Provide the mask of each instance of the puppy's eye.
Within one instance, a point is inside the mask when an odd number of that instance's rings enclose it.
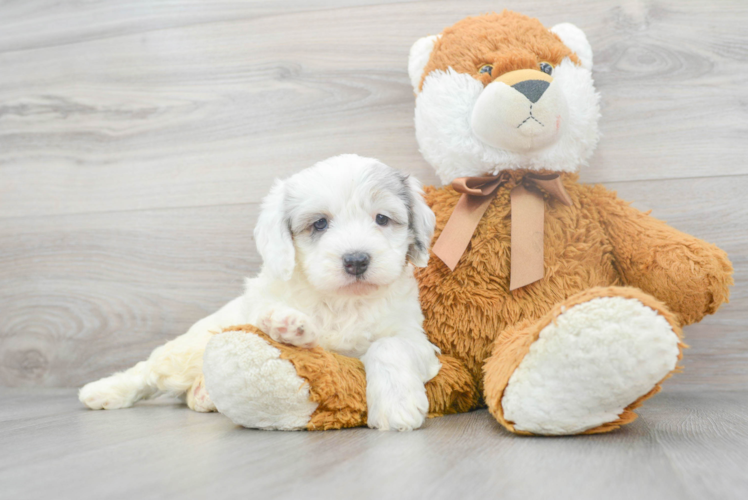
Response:
[[[481,66],[478,71],[479,74],[487,74],[490,76],[492,75],[493,65],[489,64],[484,64],[486,65]]]
[[[545,62],[541,62],[539,65],[540,70],[545,73],[549,75],[551,75],[553,70],[553,66],[549,63]]]
[[[390,218],[386,216],[378,213],[375,219],[377,224],[381,226],[385,226],[389,224]]]
[[[324,231],[328,226],[328,221],[326,218],[322,218],[313,223],[313,227],[314,231]]]

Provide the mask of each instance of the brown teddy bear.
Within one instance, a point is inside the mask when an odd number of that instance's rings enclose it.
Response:
[[[508,11],[464,19],[437,35],[421,39],[412,46],[408,70],[416,95],[415,130],[422,153],[446,186],[426,189],[426,197],[437,218],[434,248],[428,267],[418,271],[426,333],[441,350],[439,374],[426,385],[431,417],[485,407],[510,431],[523,434],[556,435],[607,432],[636,418],[632,410],[658,391],[662,381],[672,374],[681,355],[681,326],[698,321],[727,301],[732,269],[725,253],[715,246],[678,231],[632,207],[601,186],[580,185],[575,171],[589,159],[598,140],[599,98],[591,78],[592,52],[583,32],[567,22],[547,30],[538,20]],[[328,429],[366,425],[366,393],[364,369],[360,361],[317,349],[306,350],[275,343],[254,327],[236,327],[213,338],[207,348],[227,356],[257,343],[273,348],[272,360],[307,382],[296,403],[253,405],[248,410],[279,421],[297,405],[304,415],[295,428]],[[250,367],[234,375],[244,384],[261,383],[262,369]]]

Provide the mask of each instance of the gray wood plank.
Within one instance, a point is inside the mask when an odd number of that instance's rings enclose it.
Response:
[[[256,273],[260,264],[251,235],[257,206],[249,204],[212,207],[141,211],[5,220],[0,226],[0,385],[77,385],[127,366],[146,356],[156,346],[186,331],[190,325],[243,292],[243,277]]]
[[[7,50],[0,54],[0,199],[0,217],[255,202],[264,192],[257,181],[294,171],[317,159],[348,150],[375,156],[433,182],[436,178],[417,152],[412,129],[413,98],[405,71],[408,48],[417,37],[438,31],[462,17],[498,8],[493,1],[429,2],[355,6],[306,11],[284,11],[282,4],[222,4],[200,23],[204,7],[159,4],[151,11],[138,3],[63,4],[45,15],[44,2],[3,4],[12,14],[4,24]],[[748,117],[737,103],[744,99],[748,51],[743,34],[748,4],[736,0],[710,3],[664,1],[620,3],[615,1],[548,2],[510,1],[500,5],[540,17],[548,24],[569,20],[585,28],[596,52],[596,76],[603,99],[603,140],[585,175],[595,181],[698,177],[746,173]],[[33,29],[43,23],[51,32]],[[9,40],[21,39],[17,48]]]
[[[253,19],[309,11],[346,8],[374,4],[400,3],[414,0],[337,0],[333,2],[326,0],[248,0],[236,2],[218,0],[207,3],[198,1],[184,0],[177,2],[166,0],[131,0],[104,2],[50,2],[46,0],[26,0],[22,2],[6,2],[0,22],[0,52],[31,50],[158,30],[186,27],[191,25]]]
[[[127,410],[96,412],[83,409],[70,390],[22,391],[0,389],[4,405],[0,406],[0,489],[9,498],[166,498],[235,498],[247,495],[258,498],[424,498],[447,499],[459,498],[556,499],[743,499],[748,493],[748,480],[743,471],[748,455],[747,414],[748,392],[667,390],[644,405],[636,422],[612,434],[563,438],[526,438],[508,434],[484,411],[429,420],[421,430],[408,433],[385,433],[364,429],[313,433],[253,431],[236,427],[221,414],[198,414],[164,399],[146,403]]]
[[[664,392],[659,403],[650,406],[641,412],[643,422],[647,427],[648,434],[654,437],[688,491],[693,498],[736,498],[738,494],[748,497],[748,476],[745,469],[748,464],[748,428],[745,424],[748,411],[748,402],[743,393],[724,392],[697,394],[683,398],[677,392]]]

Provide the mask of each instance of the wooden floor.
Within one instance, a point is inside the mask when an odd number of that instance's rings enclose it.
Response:
[[[419,1],[397,0],[214,0],[101,0],[95,1],[19,0],[0,2],[0,388],[0,498],[88,498],[229,497],[234,493],[267,498],[283,493],[310,498],[415,497],[588,498],[747,498],[748,398],[748,3],[744,0],[503,0]],[[432,184],[438,181],[418,151],[413,128],[413,96],[406,70],[408,49],[417,38],[438,32],[464,17],[505,7],[538,17],[548,26],[568,20],[585,30],[595,52],[593,74],[602,97],[601,144],[580,180],[602,183],[677,228],[722,246],[733,260],[736,281],[730,304],[700,324],[686,328],[685,371],[667,382],[666,391],[642,407],[640,421],[617,434],[571,439],[527,439],[506,435],[484,411],[427,422],[426,429],[409,434],[384,434],[366,430],[324,433],[266,433],[237,429],[219,415],[199,415],[165,402],[151,403],[123,412],[84,412],[69,389],[128,366],[241,292],[242,280],[259,270],[252,234],[259,202],[276,176],[285,176],[328,156],[348,152],[377,157]]]
[[[169,401],[150,402],[125,410],[92,412],[81,408],[70,389],[0,390],[0,499],[148,499],[152,498],[209,499],[237,498],[371,499],[457,499],[650,500],[744,500],[748,495],[748,391],[712,391],[666,390],[641,410],[642,419],[613,434],[565,438],[530,438],[514,436],[502,430],[486,410],[431,420],[420,430],[409,433],[387,433],[364,429],[320,433],[256,431],[237,427],[221,414],[198,414]]]

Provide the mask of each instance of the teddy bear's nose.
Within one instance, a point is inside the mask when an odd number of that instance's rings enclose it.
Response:
[[[539,100],[550,84],[549,82],[541,80],[525,80],[512,85],[513,88],[522,94],[533,103],[535,103]]]

